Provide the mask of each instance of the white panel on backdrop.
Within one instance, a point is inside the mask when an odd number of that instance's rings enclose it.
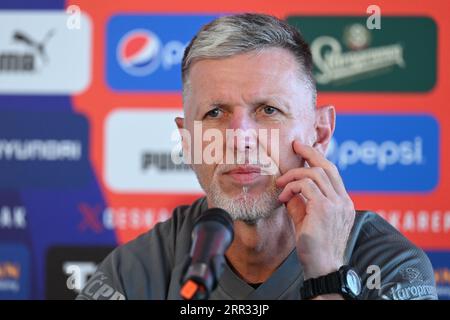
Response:
[[[174,120],[176,116],[181,116],[183,112],[178,109],[155,109],[151,110],[133,109],[118,109],[110,113],[105,122],[104,177],[107,187],[116,192],[129,193],[195,193],[202,192],[195,175],[186,165],[177,165],[171,161],[172,150],[179,150],[179,135]]]
[[[63,94],[78,93],[86,89],[90,82],[91,76],[91,34],[92,28],[90,20],[84,13],[79,16],[80,23],[73,27],[69,22],[73,18],[64,11],[0,11],[0,94]]]

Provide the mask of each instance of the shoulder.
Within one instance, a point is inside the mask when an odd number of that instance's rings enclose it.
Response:
[[[363,292],[367,298],[378,299],[432,299],[436,298],[434,278],[434,273],[430,262],[423,250],[416,246],[385,220],[376,213],[369,211],[357,211],[355,222],[349,241],[347,249],[347,257],[349,262],[360,274],[363,281]]]
[[[189,249],[191,233],[194,222],[206,207],[206,199],[200,198],[191,205],[180,206],[174,209],[172,217],[165,221],[157,224],[150,230],[131,241],[114,249],[104,260],[100,265],[96,274],[91,278],[97,280],[101,279],[102,283],[121,293],[125,297],[129,299],[138,299],[142,298],[153,299],[165,299],[171,272],[176,263],[183,259]],[[96,292],[83,290],[82,294],[84,298],[92,299]],[[89,288],[90,280],[85,288]]]
[[[117,254],[125,254],[130,253],[137,256],[143,255],[148,256],[149,250],[151,251],[155,247],[163,248],[168,257],[174,256],[176,254],[177,246],[185,240],[190,239],[192,228],[196,220],[207,207],[206,199],[202,197],[193,202],[191,205],[184,205],[176,207],[173,211],[172,217],[163,222],[158,223],[150,230],[133,240],[117,248]]]
[[[423,251],[415,245],[395,228],[380,216],[374,212],[370,211],[357,211],[354,226],[350,238],[353,251],[352,257],[355,258],[354,254],[370,253],[386,260],[388,260],[390,255],[397,255],[400,253],[406,253],[409,255],[417,255],[426,257]]]

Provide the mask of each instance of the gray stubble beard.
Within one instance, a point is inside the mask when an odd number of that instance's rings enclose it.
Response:
[[[212,182],[209,186],[205,186],[200,179],[198,179],[206,194],[211,207],[218,207],[223,209],[228,212],[234,221],[242,221],[250,225],[256,224],[259,220],[270,218],[277,208],[283,205],[279,202],[278,198],[283,188],[278,188],[275,183],[276,176],[271,176],[270,187],[262,193],[255,195],[248,192],[248,186],[243,186],[242,190],[237,196],[227,196],[222,190],[216,178],[218,176],[214,175]]]

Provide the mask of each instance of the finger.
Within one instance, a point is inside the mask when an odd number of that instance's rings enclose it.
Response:
[[[341,177],[338,170],[334,164],[330,161],[325,158],[321,153],[314,148],[310,146],[302,144],[298,141],[296,139],[293,143],[293,148],[295,153],[305,159],[311,167],[320,167],[324,170],[327,175],[337,194],[343,196],[347,194],[346,190]]]
[[[287,172],[276,180],[276,184],[280,187],[284,187],[287,183],[305,178],[309,178],[313,180],[317,185],[325,196],[333,199],[337,197],[337,194],[328,176],[325,172],[323,168],[319,167],[314,167],[312,168],[298,168],[292,169]]]
[[[306,202],[303,196],[299,195],[295,197],[294,197],[288,202],[285,205],[287,209],[287,211],[291,217],[293,222],[296,229],[300,227],[301,229],[301,226],[307,213],[306,212]]]
[[[279,196],[279,201],[285,203],[292,199],[292,197],[296,196],[300,194],[304,196],[308,201],[315,200],[325,200],[325,197],[319,188],[314,181],[308,178],[304,178],[304,179],[291,182],[287,184]]]

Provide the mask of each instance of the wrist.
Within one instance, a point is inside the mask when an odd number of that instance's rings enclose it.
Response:
[[[361,279],[354,269],[349,266],[344,265],[337,271],[324,275],[318,277],[305,280],[301,289],[301,295],[302,299],[316,299],[320,300],[339,299],[335,296],[338,295],[345,299],[358,299],[361,292]]]
[[[326,263],[328,264],[324,264],[317,266],[306,266],[306,264],[303,268],[304,274],[304,279],[307,280],[313,278],[317,278],[338,271],[343,264],[344,263]]]

